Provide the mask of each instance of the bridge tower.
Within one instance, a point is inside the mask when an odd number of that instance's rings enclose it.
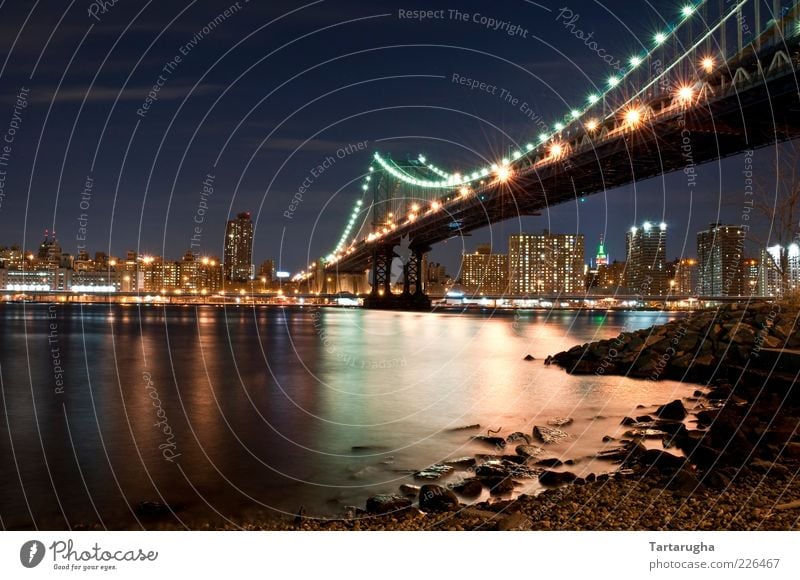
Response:
[[[397,240],[387,236],[386,241],[373,243],[370,254],[370,293],[364,302],[365,307],[372,309],[427,310],[431,309],[431,302],[424,290],[423,256],[432,248],[409,235]],[[370,187],[372,196],[371,207],[371,231],[390,235],[402,217],[434,198],[433,194],[428,195],[424,188],[414,187],[390,172],[388,168],[379,165],[371,173]],[[406,176],[427,175],[430,171],[422,159],[410,159],[399,163],[387,158],[394,172],[401,172]]]

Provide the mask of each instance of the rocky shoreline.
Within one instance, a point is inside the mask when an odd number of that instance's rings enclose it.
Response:
[[[625,436],[603,450],[595,457],[608,465],[608,470],[579,477],[570,470],[573,460],[566,457],[545,457],[548,445],[568,436],[570,418],[556,418],[534,427],[531,433],[515,432],[504,438],[490,434],[471,436],[492,447],[494,452],[447,461],[413,473],[419,485],[403,484],[396,493],[369,497],[364,508],[352,508],[346,518],[316,519],[301,512],[293,517],[261,517],[239,522],[221,529],[315,530],[793,530],[800,526],[800,397],[793,385],[800,371],[800,336],[798,308],[780,304],[734,304],[660,325],[579,346],[549,357],[545,364],[556,364],[571,373],[616,374],[651,380],[667,379],[699,383],[693,397],[664,403],[648,415],[624,418]],[[522,481],[537,479],[544,492],[507,499]],[[467,476],[446,484],[438,481],[454,471]],[[483,494],[488,489],[493,499],[467,505]],[[476,430],[479,425],[469,425],[461,430]]]

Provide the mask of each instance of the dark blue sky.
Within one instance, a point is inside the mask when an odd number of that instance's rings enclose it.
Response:
[[[579,17],[578,26],[607,54],[624,61],[679,11],[682,2],[629,0],[564,2],[516,0],[458,2],[467,22],[448,12],[455,3],[325,0],[311,3],[271,1],[137,2],[120,0],[103,14],[92,1],[78,1],[0,2],[0,134],[16,119],[0,205],[0,244],[37,245],[45,228],[55,228],[65,251],[76,253],[79,244],[119,255],[130,249],[178,258],[187,248],[200,218],[200,253],[220,255],[225,221],[240,211],[251,210],[256,222],[255,261],[276,257],[284,270],[295,270],[334,247],[360,191],[360,180],[375,149],[401,155],[423,153],[443,167],[470,168],[502,155],[511,144],[530,141],[539,131],[533,115],[551,122],[614,70],[564,26],[558,11],[567,7]],[[502,250],[510,233],[543,230],[585,233],[588,259],[603,232],[612,258],[624,256],[624,230],[646,219],[669,223],[669,258],[695,254],[695,233],[712,221],[737,221],[741,211],[742,157],[701,167],[693,196],[680,173],[549,209],[542,217],[513,220],[436,247],[432,256],[454,269],[459,253],[491,239]],[[454,73],[496,86],[521,100],[516,106],[495,95],[452,82]],[[763,184],[770,186],[770,150],[757,154]],[[425,21],[402,17],[400,10],[444,10]],[[291,220],[284,217],[294,195],[305,181],[308,187]],[[501,23],[497,31],[485,25],[476,13]],[[19,108],[16,94],[27,88],[26,108]],[[336,159],[320,172],[314,169],[329,157]],[[213,193],[203,196],[203,182],[213,183]],[[79,240],[81,218],[85,223],[85,242]],[[155,85],[157,99],[146,102]],[[350,145],[356,151],[336,154]]]

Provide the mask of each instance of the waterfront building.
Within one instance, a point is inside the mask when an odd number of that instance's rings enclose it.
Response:
[[[509,263],[507,254],[493,254],[489,245],[484,244],[478,247],[474,253],[464,254],[462,256],[460,283],[464,291],[469,295],[482,295],[501,296],[506,294],[508,290]]]
[[[666,258],[667,225],[663,222],[657,224],[646,221],[639,227],[633,226],[626,234],[626,249],[627,261],[625,282],[628,292],[639,295],[665,295],[669,289],[667,277]]]
[[[708,229],[697,234],[697,249],[699,265],[699,272],[700,294],[704,296],[733,296],[742,295],[742,277],[740,268],[744,250],[745,232],[740,226],[726,225],[718,223],[711,223]]]
[[[685,258],[679,260],[676,265],[674,279],[673,293],[683,296],[693,296],[699,294],[698,279],[699,265],[697,259],[691,258]]]
[[[252,256],[253,240],[253,225],[250,212],[243,212],[238,214],[236,218],[227,222],[225,237],[223,264],[225,280],[233,282],[248,282],[253,276]]]
[[[512,235],[509,239],[509,294],[514,295],[542,295],[562,293],[575,294],[583,292],[585,287],[584,260],[584,236],[577,234],[552,234],[546,230],[541,234],[522,234]]]

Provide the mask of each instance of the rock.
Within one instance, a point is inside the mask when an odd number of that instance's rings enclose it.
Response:
[[[528,521],[525,515],[520,512],[515,512],[499,520],[497,526],[498,531],[508,531],[519,530],[527,527]]]
[[[667,488],[674,492],[677,495],[681,497],[688,497],[697,491],[701,484],[692,471],[685,466],[669,477]]]
[[[569,425],[573,422],[573,418],[568,418],[559,417],[548,420],[547,423],[549,426],[560,427]]]
[[[366,509],[367,513],[377,515],[387,514],[405,509],[411,507],[412,501],[405,497],[393,494],[391,495],[378,495],[368,498],[366,504]]]
[[[501,460],[518,465],[524,464],[528,458],[523,456],[517,455],[500,455]]]
[[[647,449],[638,457],[637,461],[641,464],[648,467],[653,467],[662,473],[669,474],[679,471],[685,464],[685,458],[677,456],[667,452],[656,449]]]
[[[419,496],[419,508],[425,511],[447,511],[459,508],[459,502],[457,496],[451,491],[443,487],[432,484],[422,485]]]
[[[642,415],[636,417],[636,422],[639,423],[644,423],[653,421],[653,418],[649,415]]]
[[[406,496],[417,497],[421,488],[418,486],[407,484],[401,484],[399,487],[400,492]]]
[[[477,462],[474,457],[465,456],[446,460],[443,463],[450,466],[461,468],[467,468],[475,466]]]
[[[562,461],[556,458],[546,458],[535,462],[535,465],[545,467],[557,467],[562,465],[563,463]]]
[[[774,508],[776,510],[789,510],[796,509],[800,508],[800,500],[797,500],[790,502],[776,505]]]
[[[167,504],[157,501],[141,501],[136,505],[135,510],[137,515],[145,517],[154,517],[167,515],[172,512],[172,508]]]
[[[485,443],[492,446],[497,447],[505,447],[506,443],[505,439],[501,437],[486,436],[482,435],[472,436],[473,440]]]
[[[758,474],[764,475],[768,473],[777,478],[783,478],[790,475],[790,471],[783,465],[773,462],[757,458],[751,461],[748,466],[754,472]]]
[[[531,443],[530,442],[530,436],[524,433],[520,432],[515,432],[507,436],[506,441],[510,443],[512,442],[523,441],[527,444]]]
[[[503,478],[509,475],[508,471],[501,462],[491,461],[478,466],[474,472],[480,477],[499,477]]]
[[[551,486],[558,486],[569,483],[572,483],[577,477],[574,473],[567,471],[563,472],[547,471],[543,471],[539,476],[539,481],[542,485]]]
[[[482,425],[478,424],[469,424],[471,425],[467,425],[451,428],[447,430],[449,431],[458,431],[469,430],[480,429]]]
[[[536,358],[529,354],[527,354],[524,358],[524,360],[528,361],[532,361]]]
[[[636,422],[636,420],[630,417],[626,416],[627,417],[624,417],[620,423],[621,425],[628,426],[634,425]]]
[[[726,470],[720,469],[713,469],[704,475],[701,481],[710,488],[721,490],[727,489],[732,484],[732,478],[727,474]]]
[[[519,445],[515,448],[515,452],[519,455],[525,457],[535,457],[541,454],[545,450],[542,448],[537,446],[527,445]]]
[[[783,456],[790,459],[800,459],[800,442],[788,442],[783,451]]]
[[[676,399],[676,400],[661,406],[657,409],[656,414],[659,418],[679,421],[683,420],[687,415],[685,408],[680,400]]]
[[[596,481],[597,477],[594,473],[589,473],[589,474],[585,476],[585,481],[590,483]]]
[[[483,487],[480,481],[475,478],[468,478],[452,486],[451,489],[455,492],[463,496],[471,498],[480,496],[482,492]]]
[[[533,429],[533,437],[546,444],[557,443],[567,438],[568,434],[562,430],[554,427],[542,426],[535,426]]]
[[[637,438],[662,438],[668,435],[667,432],[655,429],[648,429],[634,429],[626,431],[624,434],[626,437]]]
[[[608,442],[616,440],[615,438],[609,435],[605,435],[602,439],[603,442]]]
[[[454,471],[452,466],[444,464],[435,464],[423,470],[414,473],[413,476],[417,479],[436,480]]]
[[[489,488],[490,494],[495,495],[501,495],[511,493],[514,491],[514,483],[512,477],[487,477],[485,478],[481,478],[482,482]]]

